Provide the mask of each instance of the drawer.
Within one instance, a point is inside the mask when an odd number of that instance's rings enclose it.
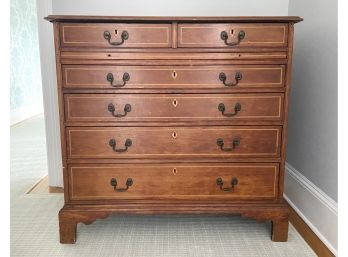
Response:
[[[288,26],[289,25],[280,23],[274,24],[265,24],[260,23],[256,24],[234,23],[226,23],[222,24],[178,24],[178,47],[223,47],[227,48],[244,47],[276,47],[287,46]]]
[[[143,48],[171,47],[172,43],[172,39],[171,24],[136,24],[114,23],[83,24],[63,23],[60,28],[61,30],[61,47],[89,47],[112,48],[135,48],[139,47]]]
[[[144,158],[158,157],[165,158],[198,157],[278,157],[280,152],[281,127],[275,126],[234,126],[218,127],[212,126],[210,127],[109,127],[105,128],[99,127],[67,127],[67,136],[68,158]]]
[[[251,164],[234,163],[230,164],[217,165],[211,164],[200,164],[189,166],[180,164],[166,165],[156,165],[146,164],[138,165],[134,164],[120,165],[112,165],[102,164],[95,165],[81,164],[69,165],[68,169],[69,183],[69,196],[71,200],[132,199],[190,199],[194,200],[207,199],[243,199],[258,200],[275,198],[278,193],[279,168],[277,163]]]
[[[214,95],[200,94],[169,94],[165,95],[151,94],[65,94],[65,112],[66,121],[71,122],[140,122],[173,121],[192,121],[201,120],[205,121],[220,120],[263,121],[280,121],[283,117],[283,94],[272,94],[244,94],[224,95],[218,94]]]
[[[285,73],[285,65],[237,65],[215,66],[174,66],[170,67],[158,66],[103,66],[81,65],[63,65],[63,86],[67,88],[75,88],[79,89],[83,88],[124,89],[194,89],[249,88],[275,88],[284,87]]]

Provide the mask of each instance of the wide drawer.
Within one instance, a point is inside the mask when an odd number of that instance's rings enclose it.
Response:
[[[196,200],[205,199],[247,199],[254,200],[269,199],[277,197],[278,189],[279,168],[277,163],[262,163],[250,164],[235,163],[231,164],[216,165],[212,164],[182,165],[183,164],[164,165],[148,165],[144,164],[140,165],[133,164],[121,165],[109,165],[105,164],[91,165],[84,164],[68,166],[69,188],[69,196],[71,200],[132,199],[192,199]]]
[[[170,94],[166,95],[148,94],[119,94],[115,95],[111,94],[65,94],[65,113],[66,121],[71,122],[125,122],[178,121],[195,121],[199,120],[208,121],[214,120],[269,121],[278,121],[282,120],[283,114],[283,94],[246,94],[224,95],[218,94],[214,95],[200,94]]]
[[[123,23],[85,24],[63,23],[61,26],[61,47],[89,47],[112,48],[134,48],[139,47],[143,48],[152,47],[171,47],[172,43],[172,39],[171,24],[127,24]]]
[[[216,127],[213,126],[209,127],[109,127],[105,128],[99,127],[67,127],[67,136],[68,158],[144,158],[157,157],[162,158],[201,157],[278,157],[280,152],[281,137],[281,127],[277,126],[236,126]]]
[[[178,24],[178,47],[224,47],[228,48],[243,47],[279,47],[287,45],[288,25],[286,24],[262,24],[228,23],[223,24]]]
[[[79,89],[83,88],[124,89],[188,89],[192,88],[196,89],[247,88],[278,88],[284,86],[285,70],[285,65],[237,65],[215,66],[171,66],[167,67],[161,66],[105,66],[83,65],[63,65],[63,86],[67,88],[75,88]]]

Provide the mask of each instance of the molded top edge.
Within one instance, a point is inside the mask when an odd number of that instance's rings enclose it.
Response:
[[[154,16],[96,16],[64,15],[50,15],[44,18],[51,22],[91,22],[95,23],[120,22],[170,22],[174,21],[183,22],[266,22],[264,23],[270,22],[274,23],[279,22],[289,22],[296,23],[304,20],[298,16],[229,16],[231,17],[223,16],[218,17],[216,16],[201,16],[194,17],[184,16],[176,17]]]

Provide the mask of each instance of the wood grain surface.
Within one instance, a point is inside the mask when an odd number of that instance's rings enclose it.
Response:
[[[251,199],[262,200],[275,198],[277,194],[278,164],[271,163],[263,164],[244,164],[238,164],[192,165],[187,166],[182,164],[166,165],[69,165],[70,195],[71,200],[126,199],[208,199]],[[110,182],[113,177],[117,180],[117,188],[126,188],[126,182],[128,178],[132,179],[133,183],[128,190],[120,192],[114,189]],[[223,179],[223,188],[230,189],[230,191],[223,191],[216,183],[217,178]],[[236,178],[238,183],[231,188],[231,184],[232,178]]]
[[[172,34],[171,29],[171,24],[127,24],[123,23],[111,24],[87,24],[63,23],[61,26],[61,43],[62,47],[68,46],[83,47],[115,47],[119,48],[128,47],[126,48],[133,47],[137,48],[142,47],[171,47],[172,42],[171,38]],[[128,39],[126,39],[122,45],[111,45],[104,37],[105,30],[109,32],[111,36],[110,42],[122,42],[121,36],[123,31],[127,31],[128,35]]]
[[[283,113],[283,94],[236,94],[232,95],[220,94],[209,95],[205,94],[168,94],[164,95],[154,94],[145,94],[140,95],[132,94],[65,94],[65,116],[67,122],[106,122],[116,124],[124,122],[156,122],[183,121],[187,122],[221,120],[232,121],[236,120],[247,121],[282,121]],[[125,111],[126,104],[132,107],[129,112]],[[114,106],[113,112],[109,110],[109,105]],[[126,115],[119,117],[114,117],[118,115]],[[224,109],[218,108],[223,105]]]
[[[232,23],[218,24],[207,23],[203,24],[178,24],[178,47],[222,47],[229,48],[230,46],[225,44],[224,40],[221,39],[221,32],[226,32],[228,36],[227,43],[235,43],[235,47],[240,48],[238,47],[276,46],[287,46],[287,23],[271,24],[264,24],[260,23],[258,24]],[[241,39],[239,44],[236,44],[238,41],[238,34],[241,30],[245,33],[245,37]]]
[[[164,158],[168,159],[179,158],[183,156],[188,156],[192,158],[205,157],[216,157],[220,158],[229,157],[278,157],[280,154],[281,138],[281,127],[273,126],[260,127],[252,126],[214,127],[211,126],[207,127],[152,127],[148,128],[130,127],[110,127],[106,128],[94,127],[71,127],[67,128],[67,150],[69,158],[110,158],[114,159],[131,158],[143,159],[144,158]],[[127,139],[132,141],[132,145],[124,152],[115,152],[113,148],[108,144],[112,139],[116,141],[116,149],[126,149],[125,144]],[[222,139],[224,143],[223,149],[233,149],[229,151],[222,150],[217,144],[217,139]],[[240,143],[233,148],[233,141],[238,139]]]
[[[183,89],[192,88],[203,88],[210,89],[227,87],[219,78],[220,72],[226,74],[226,84],[232,83],[237,85],[231,87],[248,87],[252,88],[265,87],[270,87],[275,88],[284,86],[285,66],[279,65],[247,65],[223,66],[190,67],[174,66],[170,67],[148,66],[92,66],[86,65],[82,66],[72,65],[63,65],[63,79],[64,87],[69,88],[97,88],[114,89],[114,85],[123,85],[123,74],[128,73],[130,78],[126,82],[124,86],[117,88],[138,89],[147,89],[156,88],[154,89],[179,88]],[[114,78],[114,82],[110,83],[106,78],[110,72]],[[237,83],[235,77],[237,72],[241,73],[242,77]]]

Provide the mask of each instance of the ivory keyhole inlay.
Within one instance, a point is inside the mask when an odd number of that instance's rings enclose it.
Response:
[[[172,131],[172,136],[175,140],[176,139],[178,135],[176,131],[175,131],[173,133]]]
[[[117,37],[118,32],[117,28],[116,30],[115,28],[114,33]]]
[[[173,168],[173,171],[172,171],[174,175],[176,175],[178,171],[176,168]]]
[[[173,79],[176,79],[178,75],[176,71],[173,71],[172,74]]]
[[[178,102],[175,98],[172,103],[172,104],[175,108],[176,106],[177,108]]]
[[[232,28],[230,31],[231,36],[232,35],[234,34],[234,30]]]

